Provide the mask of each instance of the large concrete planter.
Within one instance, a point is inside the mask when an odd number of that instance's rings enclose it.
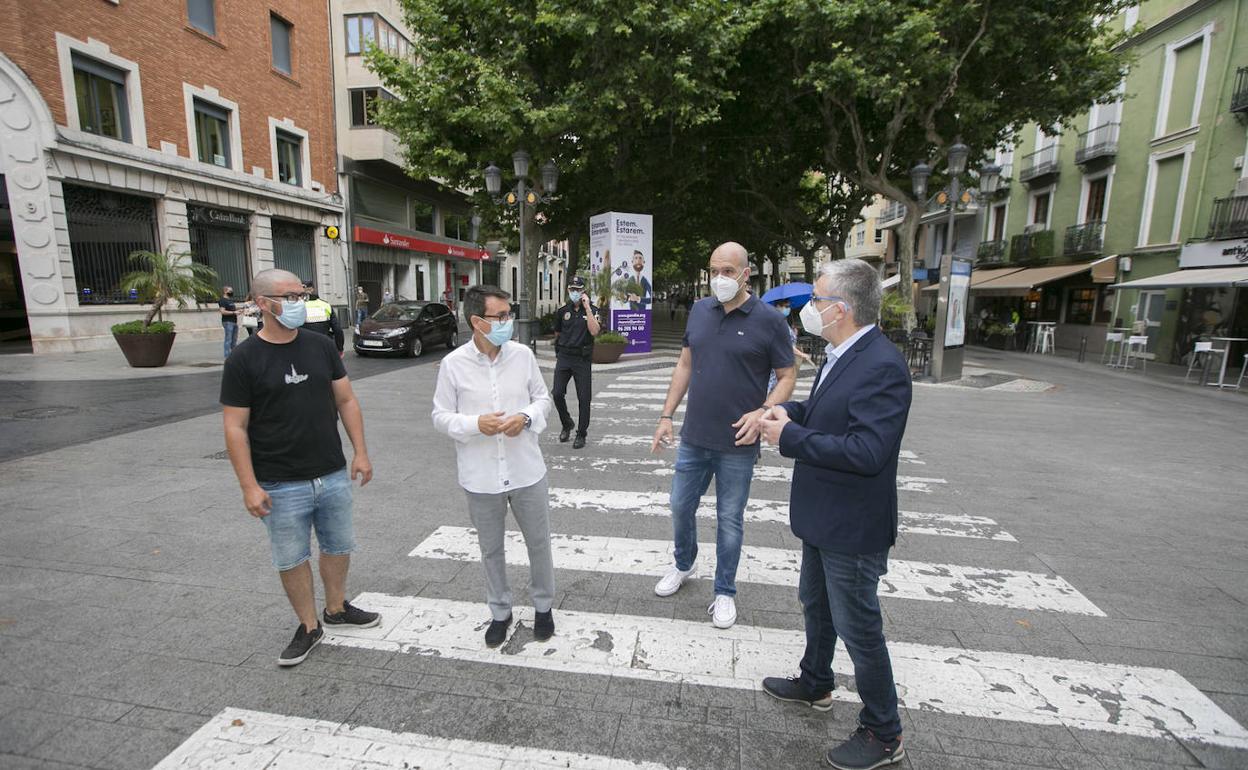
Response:
[[[592,358],[592,363],[605,364],[617,362],[627,347],[627,342],[615,343],[608,343],[596,342],[593,349]]]
[[[129,365],[136,368],[145,367],[161,367],[166,364],[176,337],[176,332],[136,334],[113,334]]]

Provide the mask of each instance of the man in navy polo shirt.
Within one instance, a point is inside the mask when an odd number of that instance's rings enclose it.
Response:
[[[681,350],[651,447],[654,454],[672,443],[674,413],[688,391],[689,402],[682,429],[671,493],[676,565],[655,585],[657,596],[672,596],[693,572],[697,554],[696,511],[713,475],[716,482],[717,528],[714,599],[707,611],[715,628],[728,628],[736,622],[735,579],[743,536],[743,514],[748,498],[753,469],[759,454],[759,420],[774,405],[788,401],[796,380],[793,349],[784,318],[747,291],[750,270],[747,251],[739,243],[727,242],[716,248],[710,257],[709,268],[713,297],[702,299],[691,307]],[[767,387],[773,370],[779,381],[769,394]]]

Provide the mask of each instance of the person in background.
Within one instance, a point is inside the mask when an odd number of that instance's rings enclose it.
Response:
[[[790,300],[782,299],[771,304],[785,317],[795,358],[800,362],[811,364],[813,359],[797,347],[798,331],[797,332],[798,319],[792,314]],[[771,394],[777,383],[777,378],[774,370],[770,377],[767,391]],[[802,364],[798,363],[799,370]]]
[[[226,448],[241,489],[246,510],[264,523],[269,535],[272,562],[300,625],[277,661],[279,666],[298,666],[322,640],[325,626],[369,628],[380,624],[380,614],[355,607],[344,598],[350,557],[355,545],[352,511],[352,480],[367,484],[373,473],[365,442],[362,413],[341,360],[326,336],[300,330],[306,316],[306,295],[298,277],[284,270],[265,270],[255,276],[251,285],[267,322],[259,334],[243,342],[225,364],[220,391]],[[315,529],[320,556],[317,563],[325,591],[325,609],[318,621],[311,564],[311,532]],[[348,470],[338,429],[340,419],[352,444],[355,454]]]
[[[477,531],[491,620],[483,637],[487,647],[497,647],[505,641],[512,621],[513,598],[507,579],[505,518],[509,506],[522,532],[528,555],[531,596],[535,612],[533,634],[538,641],[548,640],[554,633],[553,607],[555,582],[549,523],[548,481],[538,437],[546,425],[551,399],[535,356],[527,346],[511,340],[514,322],[508,293],[495,286],[482,285],[470,287],[461,303],[465,319],[473,331],[472,344],[460,345],[441,360],[433,402],[432,418],[435,428],[455,441],[459,484],[466,492],[469,517]]]
[[[788,399],[795,384],[793,349],[784,320],[748,291],[750,270],[746,248],[730,241],[713,250],[708,268],[715,297],[696,303],[685,326],[682,351],[676,365],[650,449],[654,454],[672,443],[677,408],[688,392],[689,402],[682,429],[670,495],[672,514],[675,564],[654,587],[656,596],[673,596],[693,573],[698,550],[696,512],[713,476],[716,484],[717,533],[713,600],[707,610],[714,627],[726,630],[737,621],[735,578],[743,540],[743,514],[749,497],[750,483],[759,454],[758,421],[775,404]],[[768,375],[774,371],[779,380],[772,394],[767,393]]]
[[[394,296],[389,287],[388,286],[383,289],[383,296],[382,300],[384,304],[391,304],[394,300]]]
[[[602,331],[597,316],[598,310],[585,292],[585,281],[579,274],[568,281],[568,303],[556,310],[554,320],[556,360],[553,382],[552,396],[561,421],[560,442],[567,442],[574,428],[576,433],[573,449],[580,449],[585,446],[592,398],[592,361],[594,338]],[[578,421],[574,423],[568,410],[566,396],[569,379],[574,379],[578,402]]]
[[[324,300],[320,298],[314,285],[309,281],[304,281],[303,288],[310,298],[306,304],[307,318],[304,326],[310,331],[327,335],[333,340],[341,358],[344,351],[344,334],[331,305]]]
[[[244,300],[244,304],[240,311],[239,321],[241,326],[246,329],[249,337],[255,334],[260,328],[260,323],[261,311],[256,302],[252,294],[248,293]]]
[[[370,299],[362,286],[357,286],[356,298],[355,299],[356,325],[362,324],[368,314]]]
[[[221,296],[218,300],[219,311],[224,333],[224,358],[228,358],[233,350],[237,342],[238,320],[239,311],[233,297],[233,287],[224,285]]]
[[[825,763],[841,770],[872,770],[904,759],[896,685],[885,638],[878,594],[879,579],[887,573],[889,551],[896,541],[898,522],[897,474],[900,450],[912,399],[911,373],[900,351],[877,329],[883,291],[875,268],[860,259],[844,259],[822,264],[812,297],[800,313],[805,332],[825,339],[827,356],[807,401],[775,405],[759,423],[763,439],[794,461],[790,499],[790,527],[802,543],[798,596],[804,612],[806,643],[798,677],[765,677],[762,689],[779,700],[801,703],[825,712],[832,708],[834,687],[833,660],[838,639],[843,642],[853,664],[854,681],[863,705],[858,715],[859,727],[848,739],[825,754]]]

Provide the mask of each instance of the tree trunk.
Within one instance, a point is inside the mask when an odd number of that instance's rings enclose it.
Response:
[[[777,286],[787,281],[781,279],[780,268],[782,258],[779,254],[774,254],[770,256],[770,260],[772,269],[772,274],[774,285]]]
[[[815,279],[814,258],[816,247],[802,250],[802,257],[804,265],[805,282],[813,285]]]
[[[568,249],[567,274],[569,278],[577,274],[580,261],[580,244],[582,232],[580,227],[574,227],[567,237]]]
[[[913,330],[916,324],[916,316],[914,308],[913,272],[916,244],[921,208],[917,201],[906,200],[906,216],[900,227],[898,243],[898,270],[899,279],[896,291],[911,309],[903,318],[903,326],[908,331]]]

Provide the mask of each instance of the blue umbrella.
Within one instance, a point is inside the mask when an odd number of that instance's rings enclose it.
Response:
[[[805,305],[813,292],[813,287],[810,283],[798,282],[789,282],[776,287],[768,291],[761,297],[762,301],[771,304],[784,300],[788,300],[791,308],[795,310]]]

